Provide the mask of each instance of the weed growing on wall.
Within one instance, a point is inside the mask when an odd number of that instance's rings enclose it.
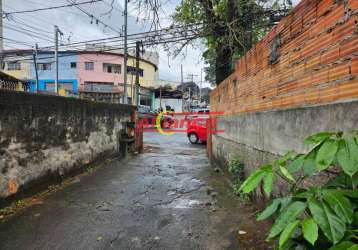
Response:
[[[234,179],[233,184],[233,190],[235,194],[240,195],[240,187],[242,184],[244,180],[244,164],[241,159],[239,155],[234,155],[230,160],[228,166],[228,170]]]
[[[265,194],[270,197],[274,186],[278,179],[284,180],[289,185],[289,195],[271,200],[271,204],[262,212],[258,215],[257,220],[264,220],[270,217],[274,217],[275,221],[268,236],[268,240],[277,239],[279,249],[323,249],[338,250],[342,249],[357,250],[358,246],[358,164],[358,131],[331,133],[326,132],[313,135],[305,139],[305,143],[312,147],[306,154],[297,154],[291,151],[278,160],[263,166],[248,177],[239,189],[241,193],[246,194],[253,192],[262,182]],[[328,182],[320,186],[316,185],[305,188],[303,184],[306,179],[324,172],[332,173],[338,171]]]
[[[244,173],[244,164],[241,159],[239,155],[234,155],[230,160],[229,162],[228,169],[231,174],[236,176],[241,179]]]

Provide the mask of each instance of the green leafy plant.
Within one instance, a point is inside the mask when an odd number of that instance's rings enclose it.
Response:
[[[358,250],[358,192],[357,188],[358,182],[358,131],[343,133],[344,132],[333,133],[326,132],[313,135],[305,139],[304,143],[312,147],[306,154],[298,154],[292,151],[270,164],[264,165],[249,176],[240,187],[239,191],[244,194],[252,193],[262,182],[264,193],[270,198],[274,187],[280,179],[287,183],[289,192],[286,196],[273,199],[270,205],[256,217],[259,221],[274,217],[275,221],[268,236],[268,240],[277,239],[279,249],[323,249],[338,250],[343,249]],[[328,173],[327,181],[322,184],[309,185],[305,184],[307,179],[318,174]]]
[[[242,195],[243,195],[240,191],[240,186],[241,188],[242,182],[240,180],[236,180],[232,185],[233,190],[234,194],[239,196]]]
[[[240,156],[236,155],[234,155],[230,160],[229,162],[228,169],[230,173],[236,176],[241,177],[243,175],[244,169],[244,164],[241,159]]]
[[[241,194],[240,189],[244,179],[244,164],[239,155],[234,155],[230,160],[228,166],[228,170],[229,172],[232,176],[234,180],[233,186],[233,190],[236,195],[240,195]]]

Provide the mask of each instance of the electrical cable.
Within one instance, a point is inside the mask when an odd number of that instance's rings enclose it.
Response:
[[[43,8],[34,9],[30,10],[17,11],[9,12],[4,12],[4,16],[17,14],[30,13],[41,11],[57,9],[61,8],[70,7],[75,7],[79,5],[89,4],[98,2],[102,2],[104,0],[90,0],[92,1],[80,2],[76,3],[76,2],[65,5],[55,6]]]

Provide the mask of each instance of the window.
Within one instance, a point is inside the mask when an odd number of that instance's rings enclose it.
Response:
[[[43,71],[51,70],[51,63],[38,63],[37,66],[38,70]]]
[[[85,81],[84,84],[84,90],[85,92],[102,93],[115,93],[119,92],[119,90],[115,85],[114,87],[114,82],[89,82]]]
[[[10,71],[21,70],[21,63],[19,62],[9,62],[7,63],[8,67],[9,72]]]
[[[93,71],[94,69],[94,62],[85,62],[85,70],[89,71]]]
[[[77,63],[75,62],[71,62],[70,66],[72,70],[73,69],[77,68]]]
[[[110,73],[121,74],[121,65],[119,64],[114,64],[104,63],[103,66],[103,71],[106,73]]]
[[[136,75],[136,67],[128,66],[127,69],[128,74],[135,75]],[[144,72],[143,69],[139,69],[139,76],[142,77],[144,76]]]
[[[112,73],[112,65],[107,64],[103,64],[103,71],[106,73]]]

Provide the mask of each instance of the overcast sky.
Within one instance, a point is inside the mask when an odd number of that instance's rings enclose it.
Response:
[[[30,48],[30,46],[38,42],[40,47],[44,46],[53,45],[53,35],[54,25],[58,25],[64,34],[63,38],[63,42],[73,42],[97,39],[106,37],[117,36],[118,34],[115,30],[120,31],[123,24],[122,7],[124,0],[115,0],[114,8],[109,15],[103,15],[111,9],[110,4],[112,0],[105,0],[102,2],[80,6],[82,8],[113,28],[114,30],[107,28],[93,20],[79,10],[74,7],[31,13],[9,15],[7,19],[4,23],[4,37],[6,38],[24,42],[27,44],[18,44],[13,41],[5,40],[5,48]],[[189,47],[185,52],[185,56],[179,56],[174,59],[168,56],[161,47],[155,49],[160,54],[159,75],[160,79],[176,81],[180,81],[180,65],[183,64],[184,78],[189,74],[193,74],[197,75],[195,80],[199,83],[200,79],[201,70],[204,66],[201,55],[204,48],[198,41],[195,48]],[[56,6],[69,3],[64,0],[3,0],[3,11],[9,12]],[[128,33],[136,33],[149,30],[149,26],[148,22],[143,16],[138,18],[133,5],[129,2],[129,15],[130,13]],[[166,4],[162,5],[161,18],[162,28],[171,25],[170,15],[174,12],[175,6],[182,0],[165,0]],[[77,0],[77,2],[82,2],[85,0]]]

